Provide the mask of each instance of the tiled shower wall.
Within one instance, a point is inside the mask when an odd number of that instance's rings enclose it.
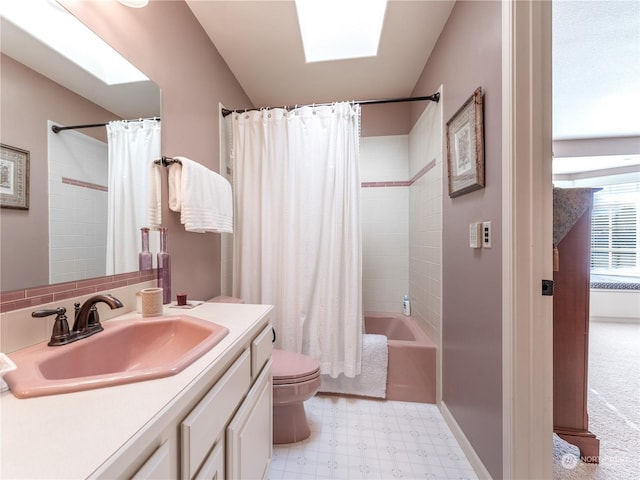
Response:
[[[360,144],[360,172],[362,184],[361,199],[362,244],[363,254],[363,306],[365,311],[390,312],[401,312],[403,296],[409,293],[409,157],[408,135],[397,136],[363,137]]]
[[[431,103],[427,108],[408,136],[365,137],[361,139],[361,172],[362,186],[361,195],[363,262],[363,299],[365,311],[401,312],[403,295],[409,294],[413,316],[418,318],[433,340],[438,344],[441,330],[442,240],[442,112],[440,104]]]
[[[442,107],[440,103],[430,103],[410,133],[409,138],[409,160],[412,183],[410,187],[409,214],[410,218],[409,241],[410,246],[409,259],[409,288],[412,305],[412,314],[420,320],[432,339],[439,345],[442,321],[442,207],[443,183],[442,134]]]
[[[49,239],[50,251],[49,277],[50,283],[59,283],[80,279],[104,276],[106,267],[107,190],[108,166],[107,144],[79,132],[67,131],[56,134],[50,130],[51,122],[49,122],[48,152],[49,164]]]

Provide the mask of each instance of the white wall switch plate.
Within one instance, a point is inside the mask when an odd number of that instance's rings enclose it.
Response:
[[[486,221],[482,223],[482,244],[483,248],[491,248],[492,246],[492,234],[491,221]]]

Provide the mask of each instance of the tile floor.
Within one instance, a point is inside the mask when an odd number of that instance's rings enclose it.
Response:
[[[462,479],[477,479],[476,475],[436,406],[432,404],[366,399],[325,395],[317,395],[305,403],[311,434],[310,439],[294,444],[275,446],[269,474],[269,480],[346,479],[435,479],[439,480]]]

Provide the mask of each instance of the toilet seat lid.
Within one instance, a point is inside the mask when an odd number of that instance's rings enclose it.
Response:
[[[293,383],[305,381],[313,378],[319,375],[319,362],[315,359],[306,355],[288,351],[274,349],[272,352],[272,373],[274,382],[286,380],[286,383]]]

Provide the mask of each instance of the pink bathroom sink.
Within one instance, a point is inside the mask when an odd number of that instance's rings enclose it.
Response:
[[[104,331],[85,339],[67,345],[51,347],[46,342],[8,355],[18,368],[4,376],[5,380],[16,397],[23,398],[66,393],[155,379],[177,374],[212,348],[228,334],[227,327],[186,315],[180,315],[108,322],[104,322]]]

